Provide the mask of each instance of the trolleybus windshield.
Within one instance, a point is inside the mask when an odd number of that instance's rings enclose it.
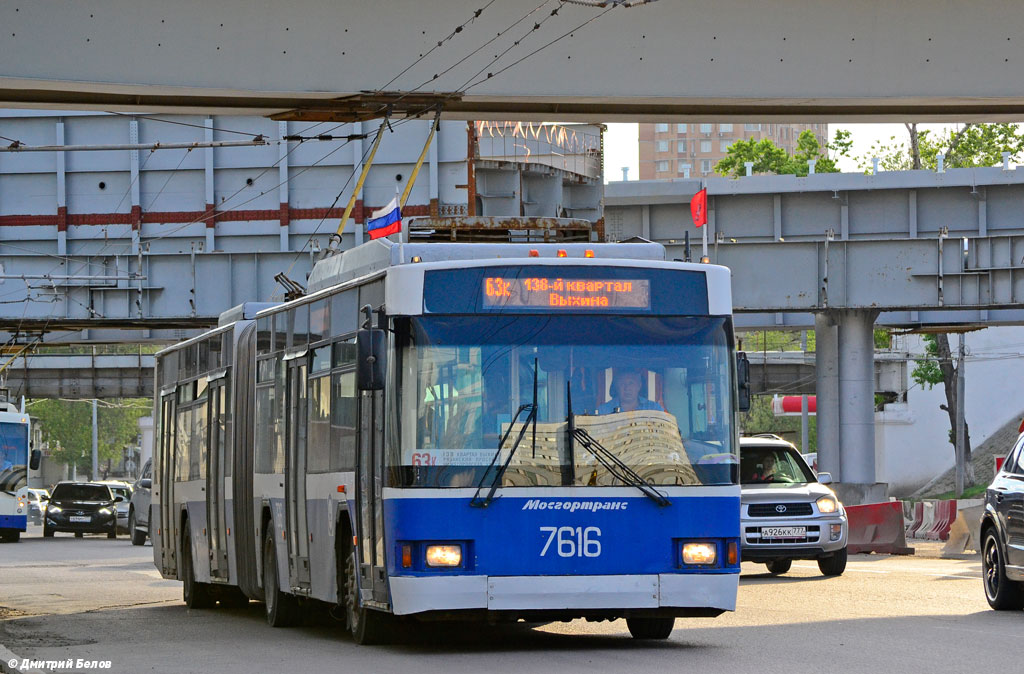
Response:
[[[390,451],[391,481],[397,486],[452,487],[477,485],[495,456],[503,436],[518,437],[525,414],[514,420],[517,408],[534,402],[534,370],[536,366],[536,433],[531,426],[501,479],[501,486],[611,486],[623,484],[572,438],[571,429],[582,429],[653,485],[733,484],[736,480],[730,323],[726,317],[606,315],[477,315],[398,318],[400,398],[396,403],[401,439]],[[503,464],[512,443],[508,440],[496,465]]]
[[[7,491],[14,491],[25,485],[27,477],[28,439],[28,425],[24,423],[0,422],[0,490]]]

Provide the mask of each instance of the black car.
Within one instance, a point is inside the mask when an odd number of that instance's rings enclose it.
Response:
[[[986,598],[991,607],[997,610],[1014,610],[1024,608],[1024,547],[1020,543],[1024,538],[1024,455],[1024,434],[1022,434],[1007,457],[1002,467],[986,490],[985,509],[981,523],[983,581]]]
[[[74,532],[77,537],[82,537],[84,533],[106,533],[108,538],[116,538],[117,528],[117,511],[115,498],[108,486],[104,484],[81,482],[61,482],[54,487],[46,512],[43,528],[43,537],[52,537],[56,531]]]

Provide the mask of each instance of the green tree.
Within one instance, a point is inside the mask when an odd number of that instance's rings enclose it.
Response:
[[[961,363],[954,364],[947,333],[924,334],[925,353],[927,357],[922,360],[917,360],[910,376],[918,384],[929,389],[938,384],[943,385],[947,403],[938,407],[947,413],[950,423],[948,438],[955,451],[956,445],[957,414],[958,408],[957,402],[956,380]],[[971,460],[971,444],[968,424],[965,418],[964,423],[965,448],[964,457],[965,485],[969,486],[975,484],[975,477]]]
[[[987,167],[1002,165],[1002,152],[1009,152],[1012,161],[1019,161],[1024,154],[1024,135],[1019,124],[966,124],[958,128],[938,133],[918,129],[917,123],[907,123],[908,142],[903,142],[893,135],[886,141],[874,143],[866,155],[855,158],[859,168],[867,173],[873,169],[872,158],[878,157],[880,170],[887,171],[918,170],[937,170],[938,154],[945,154],[944,167],[949,168]]]
[[[746,162],[753,162],[753,174],[788,174],[800,176],[807,176],[809,171],[808,160],[816,160],[816,172],[825,173],[838,172],[835,158],[829,157],[828,153],[829,147],[822,148],[813,132],[805,129],[798,137],[796,148],[792,156],[783,148],[777,147],[771,139],[756,139],[738,140],[729,147],[726,156],[715,165],[714,170],[722,176],[740,177],[746,175]],[[841,138],[837,133],[838,143],[836,151],[837,156],[849,151],[849,132],[841,131]]]
[[[60,400],[42,399],[30,402],[30,414],[38,420],[44,436],[49,441],[51,455],[55,460],[87,471],[91,466],[91,400]],[[101,463],[109,459],[116,461],[121,458],[124,446],[132,443],[138,434],[138,419],[151,412],[150,401],[145,399],[123,399],[111,401],[100,401],[97,413],[98,456]]]

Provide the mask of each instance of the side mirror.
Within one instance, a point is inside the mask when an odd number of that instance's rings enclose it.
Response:
[[[818,475],[818,481],[820,484],[827,485],[832,483],[833,479],[830,472],[819,472]]]
[[[745,352],[737,352],[736,356],[737,360],[737,378],[738,400],[738,410],[742,412],[749,411],[751,395],[749,361]]]
[[[362,391],[375,391],[384,389],[386,335],[383,329],[360,329],[357,334],[357,388]]]
[[[38,470],[40,466],[42,455],[41,450],[37,449],[33,449],[31,452],[30,461],[30,470]]]
[[[150,489],[152,485],[152,480],[149,478],[141,478],[139,483],[140,488]]]

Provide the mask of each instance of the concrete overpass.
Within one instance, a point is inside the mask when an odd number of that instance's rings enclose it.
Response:
[[[15,106],[273,115],[278,119],[354,121],[380,115],[390,105],[397,115],[416,114],[442,104],[448,118],[607,121],[685,121],[692,118],[750,121],[1015,120],[1024,116],[1018,73],[1024,61],[1024,16],[1015,0],[977,0],[966,10],[925,0],[882,1],[796,0],[757,6],[746,0],[647,1],[583,0],[537,4],[535,0],[465,3],[404,0],[307,0],[261,4],[257,13],[246,0],[184,1],[173,6],[154,0],[111,0],[101,3],[8,2],[0,5],[0,25],[4,26],[5,59],[0,67],[0,106]]]
[[[14,394],[34,398],[113,398],[153,396],[155,357],[151,354],[108,354],[104,353],[70,354],[43,352],[17,358],[4,373],[6,384]],[[813,353],[791,352],[749,352],[752,392],[756,395],[789,394],[815,394],[815,357]],[[903,394],[907,388],[908,354],[880,354],[875,360],[875,392]]]

